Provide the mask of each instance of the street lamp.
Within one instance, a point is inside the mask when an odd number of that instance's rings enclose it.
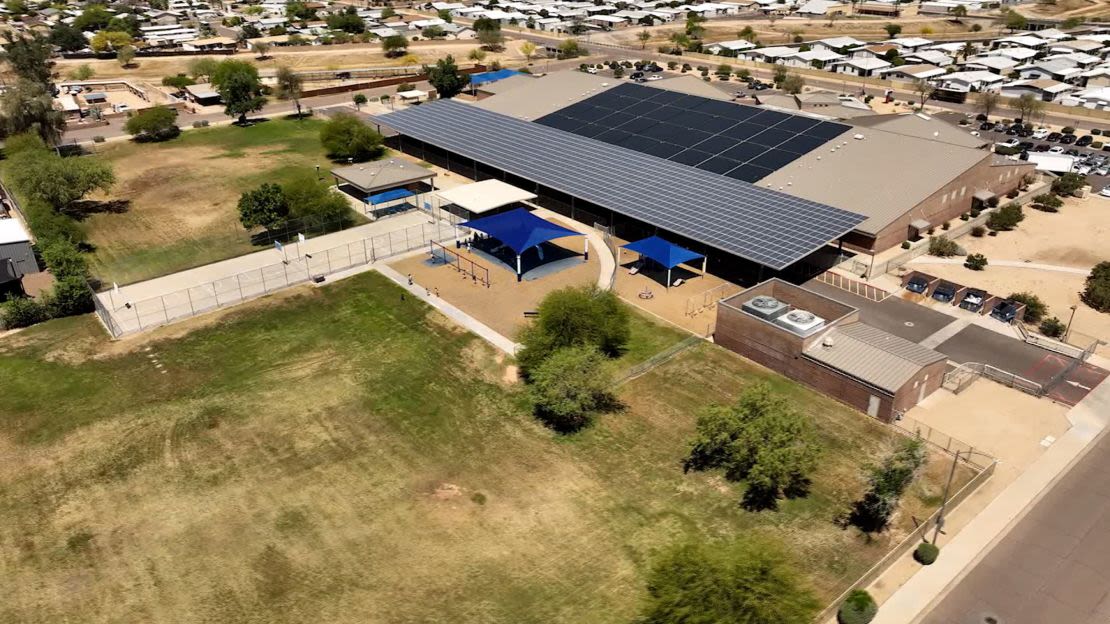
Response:
[[[1079,305],[1073,305],[1069,308],[1071,309],[1071,314],[1065,331],[1064,338],[1064,342],[1067,342],[1068,338],[1070,335],[1070,331],[1078,306]]]

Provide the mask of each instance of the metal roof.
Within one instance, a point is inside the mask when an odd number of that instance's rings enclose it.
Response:
[[[442,100],[375,118],[400,133],[633,218],[777,270],[785,268],[855,228],[864,216],[684,165],[537,124],[523,121],[450,100]]]
[[[19,220],[12,218],[0,219],[0,244],[10,244],[15,243],[30,242],[30,236]]]
[[[366,163],[337,168],[331,170],[332,175],[346,181],[365,192],[371,192],[382,189],[391,188],[433,178],[437,175],[434,171],[424,168],[407,161],[392,159],[375,163]]]
[[[943,354],[861,322],[831,328],[820,341],[815,341],[805,352],[806,356],[892,394],[896,392],[924,367],[947,358]]]

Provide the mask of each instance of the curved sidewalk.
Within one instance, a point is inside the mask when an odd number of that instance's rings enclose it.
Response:
[[[1013,260],[998,260],[990,259],[990,266],[1023,268],[1068,273],[1087,276],[1090,272],[1090,269],[1086,269],[1056,265],[1029,262]],[[908,264],[933,264],[950,265],[954,264],[963,265],[964,259],[945,259],[926,256],[920,256],[920,257],[909,260]]]

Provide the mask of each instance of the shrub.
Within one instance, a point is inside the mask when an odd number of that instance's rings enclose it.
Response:
[[[1015,203],[1009,203],[998,210],[991,213],[986,225],[992,230],[997,231],[1008,231],[1013,229],[1024,219],[1024,215],[1021,206]]]
[[[1089,131],[1091,135],[1098,136],[1102,134],[1102,130],[1097,128],[1093,128]]]
[[[852,591],[838,609],[837,618],[839,624],[867,624],[873,620],[878,610],[878,606],[870,594],[866,590],[858,589]]]
[[[1054,180],[1051,187],[1052,191],[1058,195],[1070,196],[1087,184],[1086,176],[1082,176],[1076,173],[1067,173],[1060,176]]]
[[[1097,150],[1102,148],[1104,145],[1104,143],[1100,141],[1095,141],[1091,143],[1090,147]]]
[[[850,523],[867,533],[881,532],[886,528],[905,490],[912,482],[926,461],[924,443],[917,439],[906,439],[900,448],[885,458],[881,465],[871,467],[867,476],[869,487],[861,499],[855,502],[848,518]]]
[[[46,306],[51,316],[60,317],[83,314],[93,310],[92,293],[83,275],[68,275],[56,280],[50,294],[47,298]]]
[[[931,238],[929,242],[929,247],[928,254],[941,257],[950,257],[959,254],[959,247],[955,241],[953,241],[942,235],[942,236]]]
[[[911,248],[911,242],[909,241],[903,241],[901,244],[901,248],[907,250]]]
[[[982,211],[978,208],[972,208],[969,212],[970,217],[972,218],[976,218],[980,215]]]
[[[1017,189],[1012,189],[1011,191],[1007,192],[1006,196],[1008,199],[1012,199],[1016,198],[1019,194],[1019,190]]]
[[[1008,299],[1017,303],[1023,303],[1026,307],[1023,319],[1027,322],[1034,324],[1038,323],[1044,318],[1047,313],[1048,309],[1047,305],[1035,294],[1027,292],[1012,293]]]
[[[558,349],[553,352],[541,363],[530,371],[529,386],[536,416],[551,429],[563,433],[572,433],[590,424],[598,413],[608,410],[616,405],[616,401],[610,391],[612,381],[605,366],[605,358],[594,345],[580,345]]]
[[[935,562],[939,554],[939,548],[934,544],[926,542],[922,542],[914,551],[914,559],[923,565],[930,565]]]
[[[1076,130],[1074,127],[1068,126],[1066,126],[1061,129],[1061,133],[1064,134],[1074,134]]]
[[[974,225],[971,230],[971,235],[974,237],[983,237],[986,232],[986,228],[981,225]]]
[[[209,121],[205,120],[195,121],[191,124],[193,128],[203,128],[209,126]]]
[[[321,142],[331,158],[347,160],[362,161],[368,160],[376,157],[382,153],[382,136],[353,115],[344,112],[333,117],[325,123],[320,133]]]
[[[24,297],[17,297],[0,303],[0,326],[4,329],[12,329],[30,326],[49,319],[49,313],[46,307],[33,299]]]
[[[1063,205],[1063,201],[1057,196],[1051,193],[1047,193],[1033,197],[1033,207],[1046,212],[1058,212],[1059,208]]]
[[[985,255],[979,253],[975,253],[967,256],[965,260],[964,266],[970,270],[981,271],[988,265],[988,261]]]
[[[164,106],[155,106],[138,112],[127,121],[124,128],[127,133],[135,137],[136,141],[161,141],[173,138],[180,134],[180,128],[176,125],[177,111]]]
[[[970,217],[968,213],[965,212],[960,215],[960,219],[963,221],[968,221]]]
[[[1039,327],[1040,332],[1044,335],[1053,338],[1057,338],[1062,336],[1066,330],[1065,324],[1056,317],[1045,318],[1040,324]]]
[[[942,225],[942,230],[946,231],[950,229],[950,223],[946,221]]]
[[[94,143],[102,143],[106,142],[106,138],[104,136],[100,135],[95,135],[92,139]]]
[[[1101,312],[1110,312],[1110,261],[1103,261],[1093,267],[1085,282],[1085,287],[1081,297],[1084,303]]]

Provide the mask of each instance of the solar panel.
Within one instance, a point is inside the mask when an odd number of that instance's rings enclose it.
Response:
[[[538,119],[537,123],[564,130],[656,156],[667,152],[673,160],[693,165],[719,156],[744,163],[774,147],[783,150],[759,165],[770,173],[848,131],[849,126],[782,112],[626,83]],[[691,162],[697,154],[683,152],[690,148],[709,154],[697,162]],[[657,140],[672,143],[678,149],[664,150],[656,145]],[[627,132],[653,141],[628,141]],[[575,127],[566,122],[566,117],[577,118],[584,122]],[[748,143],[755,147],[737,149]]]
[[[637,220],[774,269],[783,269],[858,226],[865,216],[749,184],[741,180],[709,172],[542,125],[524,121],[451,100],[442,100],[376,117],[379,122],[401,134]]]

